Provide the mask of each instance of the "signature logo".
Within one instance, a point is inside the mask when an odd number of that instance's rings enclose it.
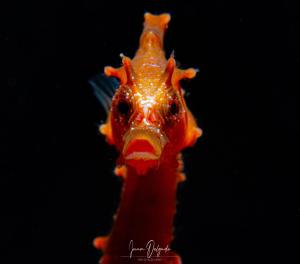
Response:
[[[136,252],[145,252],[146,254],[146,258],[157,257],[161,257],[161,252],[166,253],[170,251],[171,250],[168,245],[165,247],[160,247],[160,245],[158,243],[157,246],[154,240],[150,240],[146,243],[145,247],[134,247],[134,243],[133,240],[130,240],[129,245],[129,258],[131,258],[136,256],[141,257],[141,255]]]

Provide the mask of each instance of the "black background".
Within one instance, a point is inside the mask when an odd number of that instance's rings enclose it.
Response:
[[[5,9],[1,8],[1,44],[1,63],[4,67],[4,82],[1,86],[1,110],[4,115],[1,121],[1,219],[5,221],[1,226],[1,239],[5,244],[2,263],[73,263],[90,264],[97,263],[101,254],[92,247],[92,241],[95,236],[107,233],[111,227],[113,213],[117,207],[121,183],[112,173],[117,155],[97,131],[97,125],[105,120],[105,113],[94,97],[86,81],[95,74],[101,73],[105,65],[120,66],[119,52],[132,57],[137,48],[144,12],[170,12],[172,16],[165,43],[167,56],[174,48],[176,57],[182,67],[196,67],[201,70],[197,78],[184,84],[189,94],[187,101],[204,133],[196,145],[184,152],[187,181],[179,187],[174,248],[181,254],[184,264],[211,263],[271,263],[279,258],[282,263],[296,263],[296,242],[299,238],[299,209],[296,160],[299,149],[299,119],[296,93],[299,89],[299,11],[294,1],[245,1],[233,2],[216,0],[210,1],[124,1],[120,2],[93,0],[73,3],[45,1],[34,3],[26,1],[22,3],[11,2]]]

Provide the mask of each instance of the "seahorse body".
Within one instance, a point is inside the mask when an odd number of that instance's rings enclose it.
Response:
[[[144,29],[140,38],[140,44],[135,56],[132,60],[122,54],[122,64],[121,68],[105,67],[104,73],[108,76],[116,77],[120,83],[119,87],[113,97],[109,114],[106,123],[100,127],[100,131],[105,135],[108,142],[116,147],[120,154],[117,167],[115,171],[118,176],[122,176],[124,180],[120,206],[116,214],[114,225],[108,237],[99,237],[94,240],[94,245],[103,252],[101,264],[140,263],[140,258],[146,258],[159,259],[161,264],[180,263],[180,258],[169,248],[173,238],[173,218],[176,211],[176,191],[178,183],[184,180],[183,165],[180,152],[186,147],[193,145],[202,132],[197,126],[194,118],[186,105],[180,81],[185,78],[193,78],[196,74],[196,70],[191,68],[184,70],[177,68],[173,54],[167,61],[163,47],[163,38],[171,17],[169,14],[153,15],[147,12],[145,16]],[[148,249],[149,244],[154,243],[156,250]]]

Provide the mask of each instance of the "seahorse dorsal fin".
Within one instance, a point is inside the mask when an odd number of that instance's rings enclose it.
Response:
[[[120,84],[122,85],[127,84],[132,84],[134,77],[133,69],[131,63],[131,59],[121,54],[122,62],[123,66],[116,68],[109,66],[105,67],[104,70],[105,75],[109,77],[112,76],[117,78],[120,80]]]

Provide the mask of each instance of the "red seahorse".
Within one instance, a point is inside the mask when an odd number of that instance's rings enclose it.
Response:
[[[183,167],[180,151],[186,147],[193,145],[202,132],[197,126],[194,118],[186,105],[180,81],[185,78],[193,78],[196,74],[196,70],[191,68],[183,70],[176,67],[176,63],[173,54],[167,61],[163,47],[163,40],[165,31],[171,18],[169,14],[153,15],[146,12],[143,32],[140,38],[140,46],[133,59],[121,55],[123,65],[119,68],[105,67],[105,76],[117,78],[119,82],[110,105],[106,105],[108,112],[107,122],[100,127],[100,132],[105,135],[108,142],[116,147],[120,155],[115,173],[123,177],[124,181],[120,205],[115,217],[113,228],[107,237],[99,237],[94,240],[95,247],[103,251],[103,256],[99,262],[103,264],[140,263],[141,257],[159,259],[161,264],[180,263],[180,257],[170,250],[170,244],[173,238],[173,218],[176,211],[176,191],[178,183],[184,180]],[[108,93],[103,88],[98,91],[98,96],[104,105],[109,103]]]

